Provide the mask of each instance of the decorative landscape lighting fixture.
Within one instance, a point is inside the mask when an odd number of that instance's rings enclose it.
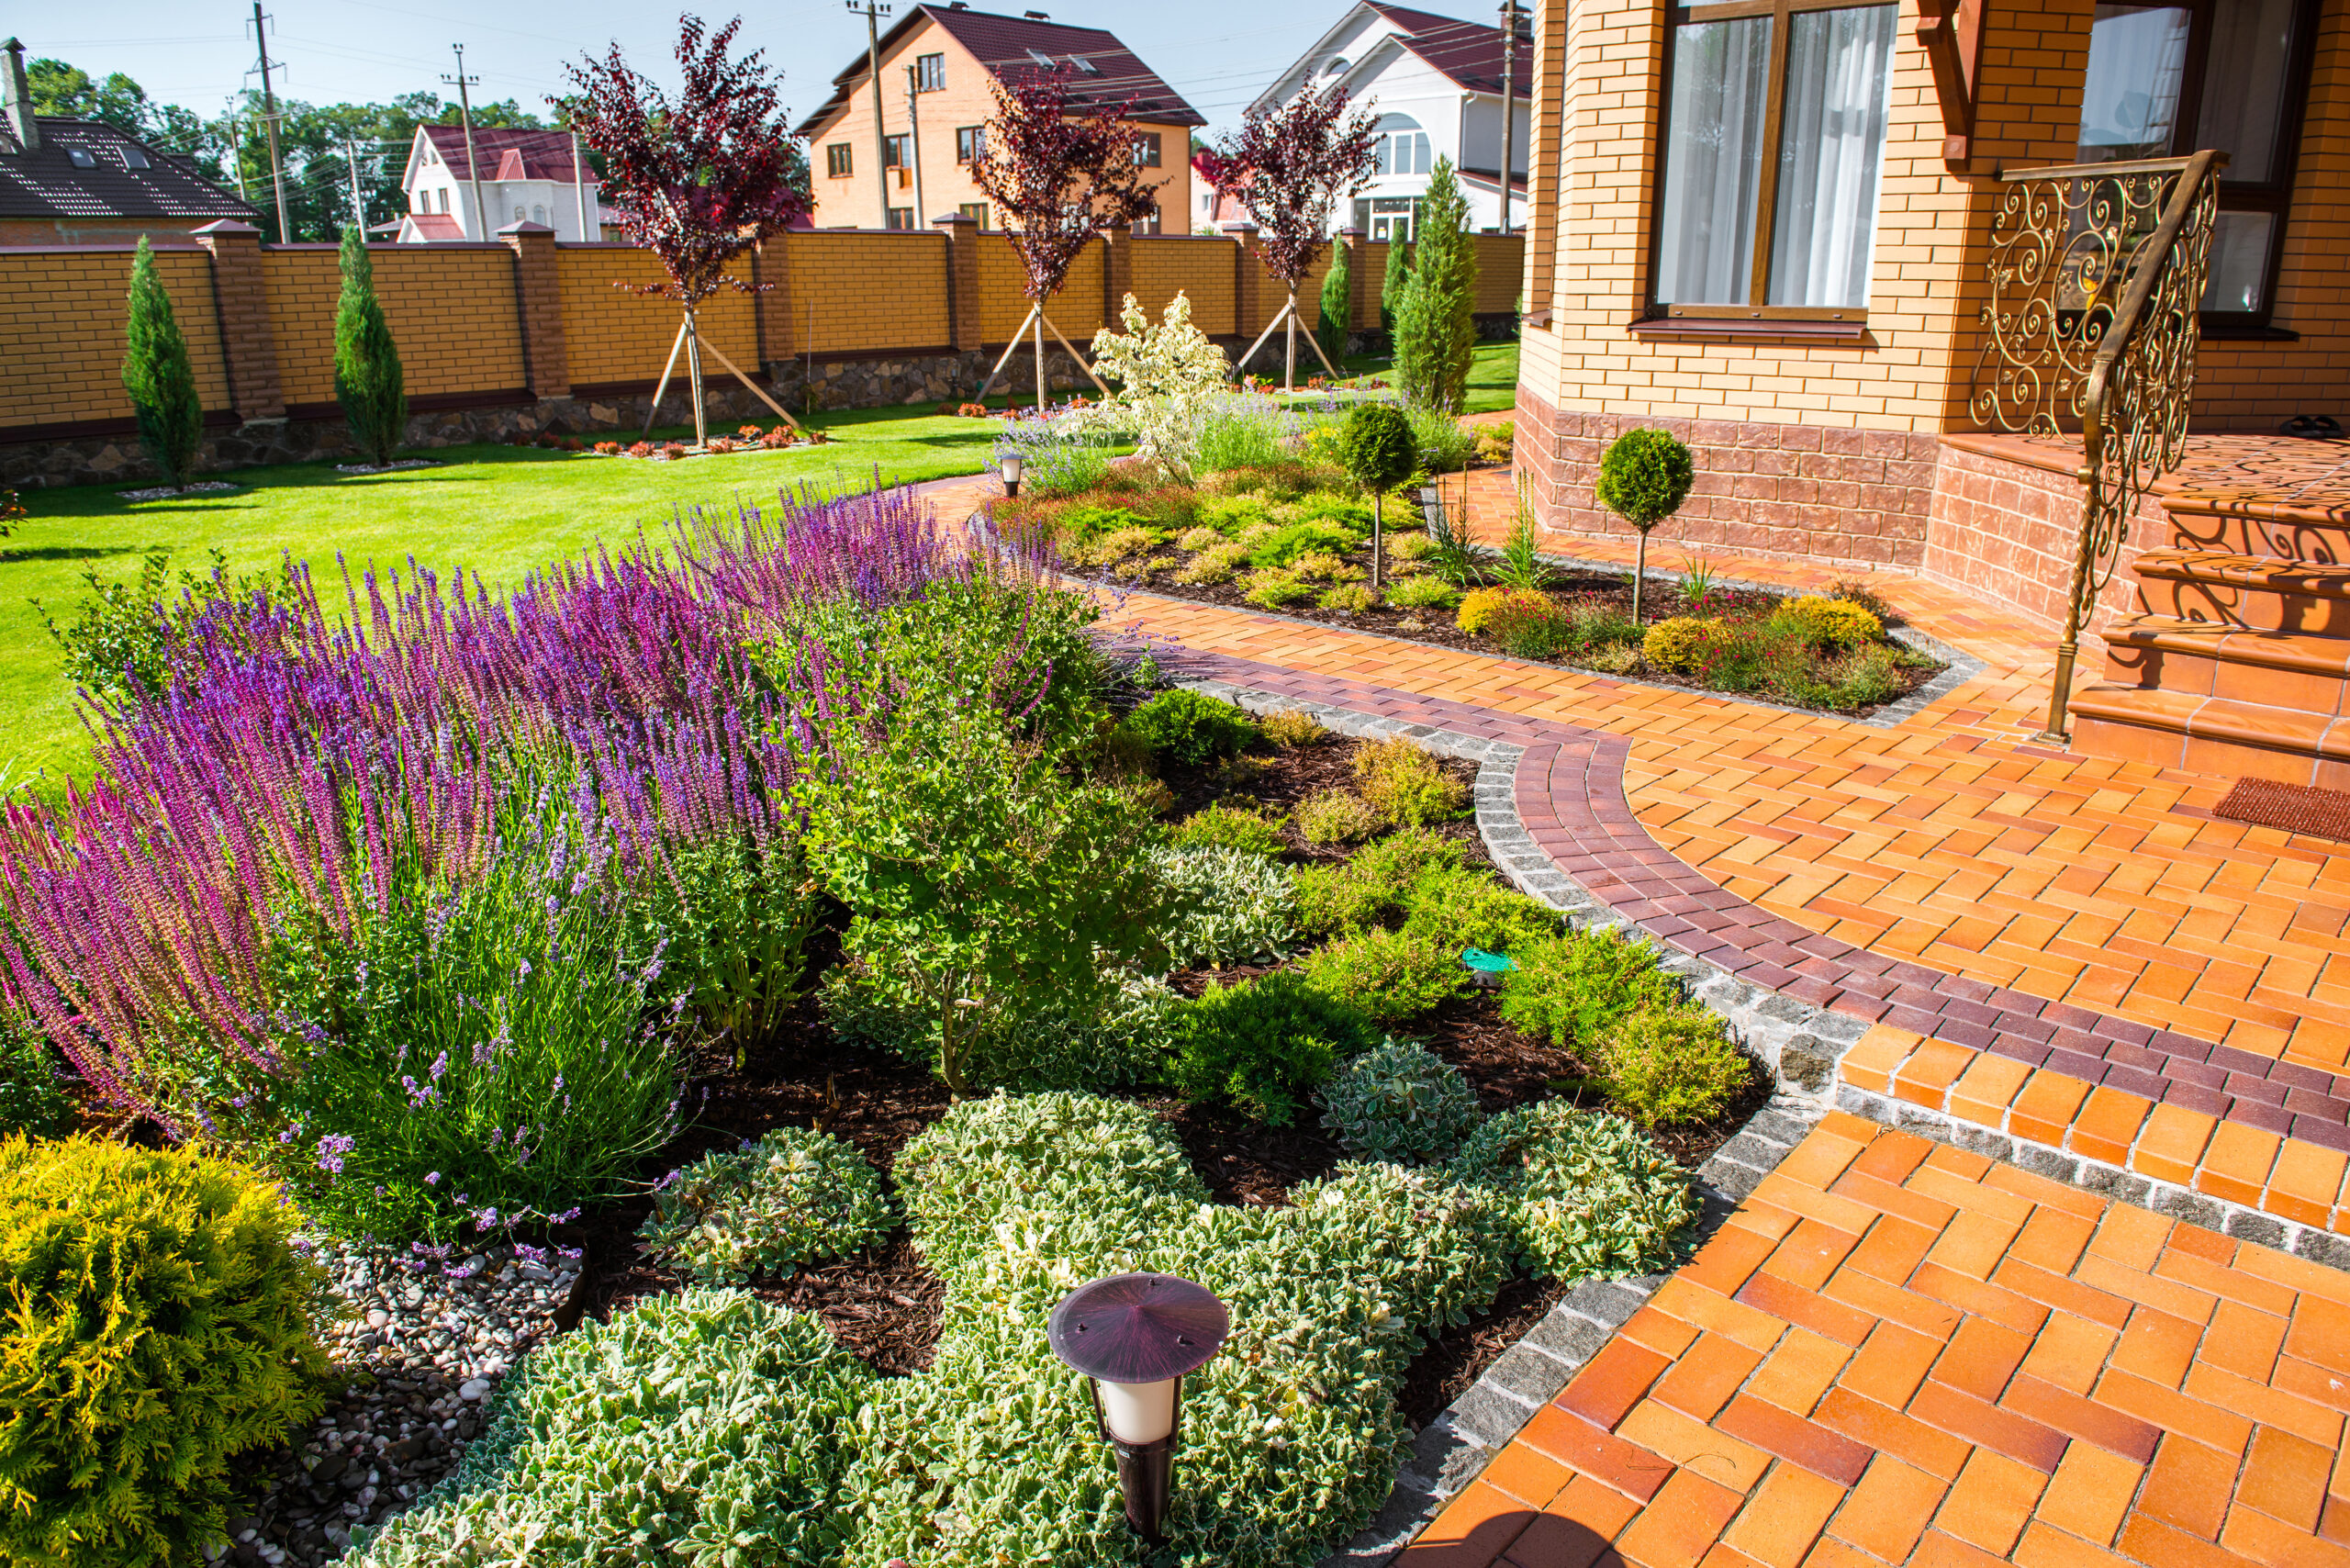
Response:
[[[1006,451],[1000,454],[997,461],[1006,497],[1014,497],[1018,495],[1024,463],[1023,454],[1016,451]]]
[[[1145,1540],[1158,1543],[1170,1495],[1174,1457],[1179,1440],[1182,1378],[1212,1359],[1230,1331],[1225,1305],[1203,1286],[1174,1276],[1128,1272],[1081,1285],[1060,1302],[1048,1319],[1048,1343],[1060,1360],[1087,1377],[1101,1433],[1114,1448],[1128,1522]]]
[[[1514,959],[1505,954],[1472,946],[1462,949],[1461,959],[1474,983],[1484,989],[1498,989],[1503,983],[1507,973],[1517,967]]]

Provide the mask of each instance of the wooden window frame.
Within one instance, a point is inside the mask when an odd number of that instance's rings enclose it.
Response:
[[[1163,168],[1163,133],[1157,131],[1136,131],[1136,160],[1137,166],[1147,168]]]
[[[977,230],[985,231],[990,229],[990,209],[989,202],[961,203],[958,209],[962,217],[972,221]]]
[[[968,164],[986,157],[984,124],[956,128],[956,162],[959,164]]]
[[[937,52],[916,56],[916,91],[921,92],[934,92],[946,90],[944,52]]]
[[[912,133],[885,133],[883,137],[884,170],[911,166],[912,146]]]
[[[885,210],[885,231],[913,232],[913,208],[910,207],[887,207]]]
[[[2262,280],[2262,308],[2254,312],[2200,311],[2199,325],[2203,335],[2217,338],[2261,338],[2298,336],[2273,329],[2276,296],[2307,112],[2317,32],[2322,20],[2319,0],[2299,0],[2293,8],[2292,44],[2285,66],[2284,95],[2271,178],[2262,182],[2232,181],[2222,170],[2219,214],[2238,212],[2271,213],[2275,218]],[[2209,59],[2210,34],[2219,0],[2146,0],[2147,4],[2188,11],[2189,28],[2172,141],[2163,156],[2185,156],[2199,150],[2195,144]]]
[[[846,178],[853,176],[853,146],[851,142],[843,141],[826,144],[827,178]]]
[[[1767,72],[1768,84],[1749,289],[1751,300],[1766,300],[1775,218],[1788,43],[1794,17],[1804,13],[1863,8],[1890,0],[1728,0],[1724,3],[1667,6],[1654,145],[1659,149],[1651,193],[1648,314],[1633,330],[1669,320],[1730,322],[1820,322],[1857,327],[1866,324],[1867,307],[1808,307],[1658,301],[1654,297],[1662,266],[1663,203],[1669,162],[1674,59],[1679,28],[1692,24],[1766,17],[1772,19]],[[1902,39],[1897,30],[1895,54],[1897,65]]]

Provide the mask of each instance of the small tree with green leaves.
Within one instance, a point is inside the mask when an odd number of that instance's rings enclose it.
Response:
[[[1334,246],[1332,263],[1325,277],[1321,294],[1317,332],[1325,355],[1336,364],[1345,353],[1350,325],[1351,289],[1349,247],[1342,241]]]
[[[335,381],[337,396],[358,447],[378,466],[392,462],[405,432],[408,410],[401,360],[372,283],[372,266],[361,228],[348,225],[343,231],[341,254],[341,291],[336,319]]]
[[[185,489],[201,440],[202,409],[185,342],[175,319],[170,297],[158,276],[151,249],[143,234],[137,243],[128,299],[127,348],[120,374],[132,406],[142,445],[162,477],[175,488]]]
[[[1417,465],[1416,444],[1409,421],[1401,409],[1388,402],[1359,404],[1348,417],[1341,447],[1341,458],[1349,475],[1371,493],[1374,504],[1372,552],[1372,585],[1383,586],[1383,493],[1413,474]]]
[[[1676,511],[1685,499],[1694,481],[1694,462],[1686,445],[1665,431],[1640,427],[1620,434],[1605,453],[1595,487],[1596,499],[1637,530],[1639,536],[1634,587],[1633,614],[1636,624],[1640,621],[1647,541],[1651,530]]]
[[[1395,310],[1412,271],[1412,248],[1405,240],[1394,239],[1388,241],[1381,293],[1381,330],[1393,333],[1395,324]]]
[[[1477,265],[1468,225],[1468,209],[1449,158],[1439,158],[1434,169],[1423,207],[1411,275],[1395,305],[1394,376],[1407,404],[1458,414],[1462,409],[1475,338],[1473,309]]]

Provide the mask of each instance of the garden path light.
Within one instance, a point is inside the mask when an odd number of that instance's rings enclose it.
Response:
[[[1087,1376],[1101,1431],[1115,1450],[1128,1521],[1138,1533],[1154,1543],[1162,1540],[1161,1527],[1170,1497],[1174,1456],[1179,1442],[1181,1380],[1214,1357],[1230,1331],[1225,1305],[1204,1287],[1185,1279],[1157,1273],[1127,1273],[1098,1280],[1080,1287],[1058,1304],[1048,1322],[1048,1343],[1061,1361]]]

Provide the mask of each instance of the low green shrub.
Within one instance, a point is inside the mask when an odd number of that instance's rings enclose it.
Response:
[[[1242,596],[1250,602],[1269,610],[1277,610],[1316,598],[1319,590],[1287,569],[1269,568],[1251,572]]]
[[[1635,1011],[1613,1025],[1599,1040],[1595,1050],[1613,1099],[1643,1124],[1653,1126],[1707,1122],[1726,1112],[1751,1082],[1755,1065],[1730,1040],[1721,1019],[1699,1003],[1686,1002]]]
[[[1813,646],[1839,651],[1878,640],[1883,634],[1883,625],[1878,616],[1863,606],[1846,599],[1833,599],[1814,596],[1798,596],[1782,601],[1774,615],[1797,628]]]
[[[1140,526],[1130,526],[1100,532],[1070,545],[1064,551],[1065,558],[1074,565],[1097,566],[1115,565],[1151,549],[1162,541],[1158,531]]]
[[[1249,564],[1259,568],[1291,567],[1307,555],[1320,554],[1341,555],[1359,545],[1361,538],[1352,531],[1326,521],[1309,521],[1286,523],[1249,545]]]
[[[1409,1164],[1438,1162],[1450,1158],[1483,1118],[1477,1098],[1460,1071],[1416,1043],[1389,1041],[1339,1065],[1322,1092],[1323,1122],[1348,1152],[1365,1159]]]
[[[1457,629],[1472,635],[1483,634],[1489,631],[1495,616],[1505,607],[1515,606],[1528,613],[1547,610],[1553,603],[1549,595],[1534,589],[1490,587],[1472,590],[1462,597],[1456,617]]]
[[[1396,579],[1385,590],[1389,602],[1397,608],[1442,610],[1453,608],[1460,597],[1458,591],[1434,574],[1422,573]]]
[[[223,1538],[228,1505],[250,1484],[250,1461],[230,1470],[238,1457],[268,1450],[320,1410],[328,1363],[311,1327],[324,1274],[290,1243],[299,1217],[276,1189],[237,1167],[185,1150],[157,1151],[78,1138],[31,1143],[20,1137],[0,1144],[0,1563],[152,1568],[201,1562],[206,1546]]]
[[[1224,534],[1213,526],[1202,524],[1183,532],[1177,541],[1179,547],[1189,552],[1202,552],[1216,548],[1225,543]]]
[[[1229,582],[1246,561],[1246,550],[1240,545],[1226,543],[1203,550],[1174,575],[1177,581],[1196,586],[1213,586]]]
[[[1438,546],[1424,529],[1398,528],[1388,529],[1382,543],[1389,562],[1413,562],[1424,559],[1435,552]]]
[[[841,1561],[857,1521],[837,1505],[842,1482],[857,1451],[856,1417],[875,1379],[812,1316],[769,1304],[739,1290],[695,1289],[652,1298],[566,1334],[532,1352],[491,1396],[487,1429],[442,1484],[353,1546],[351,1568],[599,1568],[618,1563],[817,1568]]]
[[[1518,1261],[1539,1277],[1589,1278],[1664,1271],[1678,1263],[1699,1205],[1686,1173],[1629,1124],[1617,1117],[1589,1114],[1555,1100],[1509,1111],[1488,1119],[1471,1137],[1444,1171],[1450,1179],[1494,1193],[1509,1224]]]
[[[1269,1126],[1287,1126],[1339,1058],[1373,1047],[1381,1036],[1368,1014],[1316,986],[1295,969],[1282,969],[1225,988],[1212,981],[1200,998],[1178,1009],[1171,1022],[1172,1081],[1179,1092],[1194,1104],[1228,1103]]]
[[[1382,1021],[1400,1021],[1415,1017],[1467,991],[1472,982],[1457,945],[1445,938],[1372,927],[1334,939],[1308,956],[1298,968],[1310,984]]]
[[[1558,1047],[1591,1046],[1626,1016],[1639,1010],[1673,1007],[1684,999],[1679,980],[1656,968],[1657,953],[1645,940],[1628,941],[1612,929],[1583,932],[1568,931],[1519,946],[1511,953],[1518,967],[1505,974],[1500,1005],[1504,1017],[1528,1032],[1548,1037]]]
[[[62,1059],[38,1031],[22,1021],[0,1012],[0,1137],[20,1133],[36,1137],[59,1137],[72,1130],[76,1124],[75,1106],[66,1092]]]
[[[1341,790],[1326,789],[1309,794],[1294,808],[1294,817],[1300,834],[1310,844],[1321,846],[1358,843],[1374,834],[1382,824],[1379,815],[1360,796]]]
[[[1260,958],[1281,958],[1296,940],[1296,895],[1289,875],[1260,854],[1225,846],[1156,848],[1147,855],[1151,869],[1169,893],[1168,913],[1157,931],[1170,964],[1178,968],[1220,968]]]
[[[1257,739],[1257,727],[1247,712],[1232,703],[1190,689],[1177,689],[1158,693],[1129,714],[1124,723],[1159,756],[1195,767],[1239,753]]]
[[[1176,824],[1169,831],[1169,841],[1179,848],[1192,849],[1220,846],[1266,857],[1281,854],[1286,846],[1279,822],[1259,809],[1217,801],[1206,806]]]
[[[1282,709],[1259,716],[1259,722],[1261,734],[1268,742],[1283,749],[1299,749],[1325,745],[1337,737],[1310,713],[1301,710]]]
[[[1684,674],[1693,672],[1722,642],[1722,623],[1715,618],[1675,616],[1652,623],[1642,637],[1641,653],[1646,661],[1661,668]]]
[[[1327,589],[1321,593],[1316,602],[1320,609],[1350,613],[1360,613],[1374,608],[1379,601],[1378,593],[1360,583],[1347,583]]]
[[[1356,752],[1351,767],[1363,799],[1384,822],[1396,826],[1422,827],[1431,823],[1454,820],[1467,813],[1470,798],[1468,788],[1444,773],[1437,758],[1401,735],[1366,744]]]
[[[62,625],[39,599],[29,601],[59,650],[66,680],[106,702],[129,707],[163,696],[178,678],[176,671],[192,630],[209,614],[235,602],[287,609],[300,598],[301,585],[291,557],[276,571],[229,577],[223,551],[211,550],[211,571],[202,575],[182,568],[174,580],[170,573],[171,549],[159,546],[145,552],[139,573],[131,579],[107,582],[92,567],[80,577],[89,592],[74,608],[73,622]]]
[[[1449,945],[1455,951],[1471,946],[1496,952],[1513,952],[1560,934],[1562,924],[1556,912],[1539,901],[1503,886],[1489,871],[1465,868],[1435,868],[1424,872],[1407,887],[1403,899],[1404,933]]]
[[[1424,874],[1459,869],[1465,852],[1460,844],[1424,829],[1404,829],[1371,843],[1341,865],[1307,867],[1295,873],[1301,928],[1310,936],[1380,924],[1402,915],[1408,891]]]
[[[1108,1089],[1158,1081],[1167,1047],[1168,1019],[1178,999],[1163,983],[1120,970],[1098,976],[1090,986],[1034,988],[989,1011],[968,1045],[968,1077],[975,1086],[1034,1089]],[[828,969],[818,995],[825,1019],[839,1036],[925,1066],[934,1065],[937,1046],[935,1015],[915,988],[888,971],[889,957],[878,953]]]
[[[1270,511],[1265,500],[1255,495],[1203,493],[1199,499],[1196,513],[1200,525],[1214,530],[1226,538],[1237,538],[1242,532],[1254,526],[1271,522]]]
[[[655,1190],[655,1207],[639,1230],[644,1249],[656,1262],[686,1273],[700,1284],[746,1283],[757,1274],[789,1279],[799,1264],[843,1256],[870,1245],[894,1226],[895,1214],[874,1170],[854,1146],[815,1130],[778,1127],[734,1150],[714,1152],[672,1174]]]

